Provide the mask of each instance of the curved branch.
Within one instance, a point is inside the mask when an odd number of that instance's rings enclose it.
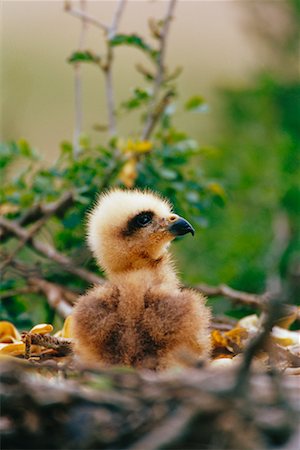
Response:
[[[50,245],[40,241],[31,236],[29,232],[20,226],[16,223],[7,219],[0,217],[0,226],[16,236],[20,239],[26,241],[28,245],[29,245],[39,253],[54,261],[60,265],[64,267],[67,272],[71,273],[92,284],[97,284],[102,282],[102,279],[93,273],[81,268],[74,266],[72,261],[70,258],[59,252],[53,247]]]

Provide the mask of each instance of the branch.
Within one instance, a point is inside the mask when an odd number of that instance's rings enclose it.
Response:
[[[52,349],[58,352],[62,356],[70,355],[73,351],[72,346],[72,340],[70,339],[54,337],[55,336],[47,335],[33,334],[29,332],[22,332],[21,337],[22,341],[25,343],[28,350],[27,353],[27,357],[30,357],[30,345],[36,345]]]
[[[237,290],[234,289],[224,284],[215,287],[204,284],[200,284],[192,287],[205,295],[213,297],[216,296],[224,296],[236,302],[240,303],[245,304],[252,307],[261,309],[265,309],[267,305],[267,301],[269,297],[269,293],[265,293],[261,295],[253,294]]]
[[[156,76],[154,81],[153,94],[152,102],[150,104],[145,126],[142,135],[143,140],[149,139],[150,136],[154,128],[156,120],[157,120],[154,113],[156,108],[156,104],[159,91],[164,80],[165,68],[164,63],[166,50],[166,46],[170,25],[173,15],[176,3],[176,0],[170,0],[167,9],[165,18],[164,18],[159,40],[160,40],[160,44],[158,53],[157,64],[157,71]]]
[[[38,291],[40,290],[33,286],[27,286],[22,288],[16,289],[12,289],[3,294],[1,292],[1,300],[8,299],[14,297],[18,295],[22,295],[27,294],[40,292]]]
[[[48,244],[42,242],[32,237],[28,231],[21,227],[16,223],[7,219],[0,217],[0,227],[2,227],[22,240],[26,240],[28,245],[29,245],[34,249],[41,254],[54,261],[65,268],[66,271],[75,275],[92,284],[97,284],[102,282],[101,278],[85,269],[82,269],[74,266],[71,259],[59,252],[54,248]]]
[[[26,244],[29,240],[33,238],[33,237],[45,223],[45,222],[49,219],[45,216],[38,221],[33,225],[28,233],[27,237],[23,239],[21,239],[17,246],[7,257],[2,263],[0,266],[0,271],[1,269],[2,274],[4,274],[6,268],[10,265],[12,261],[15,257],[21,250]]]
[[[80,145],[80,136],[82,132],[82,118],[83,114],[82,97],[82,82],[81,75],[82,77],[81,69],[81,65],[78,61],[74,66],[74,80],[75,102],[75,122],[73,142],[73,155],[76,160],[81,150]],[[81,16],[81,29],[78,46],[78,50],[81,51],[83,50],[86,35],[87,27],[87,22],[85,18]],[[86,0],[80,0],[81,11],[83,15],[85,14]]]
[[[59,199],[54,202],[37,204],[32,207],[25,212],[16,222],[20,226],[24,226],[36,221],[40,219],[44,216],[48,218],[53,215],[62,216],[66,211],[74,202],[74,194],[71,192],[65,192]],[[2,242],[14,233],[12,233],[0,226],[0,237]]]
[[[61,317],[65,318],[71,314],[72,314],[73,308],[70,304],[75,302],[77,295],[71,291],[55,283],[50,282],[37,277],[30,277],[28,280],[29,285],[38,291],[44,294],[50,306],[58,312]]]
[[[119,0],[113,17],[111,25],[108,30],[108,39],[110,40],[114,38],[117,31],[118,26],[121,19],[122,14],[127,0]]]
[[[250,377],[250,367],[254,357],[263,347],[268,338],[271,331],[277,320],[282,316],[284,305],[279,294],[277,296],[270,300],[268,306],[268,310],[263,323],[262,322],[262,327],[261,332],[256,335],[250,342],[243,354],[243,359],[237,375],[234,389],[237,394],[240,394],[245,391],[245,389],[248,384]]]
[[[113,81],[112,72],[113,54],[113,50],[110,45],[110,41],[115,37],[120,20],[125,6],[126,0],[119,0],[110,26],[107,30],[107,47],[106,64],[101,66],[104,72],[105,82],[105,86],[106,100],[108,115],[108,128],[110,136],[115,136],[117,132],[116,125],[115,101],[114,96]]]
[[[106,32],[108,31],[108,27],[96,18],[86,13],[84,10],[80,9],[73,8],[71,2],[67,1],[65,3],[65,11],[71,15],[85,22],[95,26],[101,29],[102,31]]]

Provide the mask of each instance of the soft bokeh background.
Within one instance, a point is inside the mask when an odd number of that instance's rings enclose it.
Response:
[[[4,97],[2,132],[5,140],[23,136],[45,155],[45,160],[50,161],[57,155],[61,139],[72,139],[74,110],[73,87],[73,69],[65,60],[77,48],[80,26],[79,20],[65,13],[62,1],[4,1],[2,8],[2,82]],[[245,32],[248,6],[240,2],[179,1],[168,44],[168,65],[173,68],[180,66],[184,69],[179,81],[179,90],[184,100],[196,93],[203,95],[210,104],[210,112],[192,120],[179,114],[177,119],[200,140],[209,142],[218,120],[215,109],[216,99],[216,85],[245,85],[257,67],[264,65],[263,56],[258,54],[252,38]],[[94,67],[84,66],[84,129],[90,133],[93,124],[104,121],[105,105],[103,94],[103,76]],[[165,1],[140,1],[130,0],[120,23],[120,32],[137,33],[149,37],[148,17],[161,18],[167,5]],[[132,88],[142,83],[141,76],[135,71],[135,63],[146,60],[138,50],[124,47],[117,50],[117,58],[114,70],[117,98],[121,101],[127,98]],[[115,7],[115,1],[90,1],[87,10],[105,23],[110,21]],[[101,51],[103,47],[100,30],[90,26],[85,47]],[[121,124],[123,131],[135,127],[134,118],[129,121],[124,118]],[[101,141],[101,135],[94,138]]]
[[[180,97],[177,102],[176,124],[197,139],[201,145],[216,148],[203,159],[203,171],[223,185],[226,193],[225,207],[214,205],[208,213],[206,229],[198,227],[195,240],[187,238],[177,243],[175,251],[184,280],[190,282],[227,283],[236,288],[260,293],[282,278],[296,297],[299,293],[300,253],[299,233],[300,195],[299,150],[300,132],[299,30],[300,5],[298,0],[280,1],[184,1],[178,3],[168,43],[167,61],[170,67],[183,66],[183,72],[179,80]],[[74,116],[73,69],[65,60],[77,47],[80,25],[78,20],[66,14],[61,1],[4,1],[2,7],[2,83],[3,93],[2,136],[5,141],[24,138],[43,155],[45,165],[50,163],[57,157],[61,140],[72,140]],[[84,131],[90,135],[95,144],[105,141],[106,135],[93,131],[93,125],[105,122],[105,111],[102,74],[94,67],[86,65],[83,69],[84,97]],[[123,47],[115,49],[117,56],[114,71],[117,99],[121,101],[128,97],[133,87],[143,85],[140,75],[134,70],[135,63],[145,61],[139,50]],[[163,1],[129,1],[120,26],[121,33],[132,32],[148,36],[147,18],[163,16],[166,5]],[[181,105],[193,94],[203,95],[210,107],[205,114],[185,115]],[[115,1],[97,1],[88,3],[88,10],[105,22],[111,17],[115,5]],[[101,33],[90,26],[86,47],[101,51]],[[136,118],[125,115],[120,122],[121,135],[129,135],[136,127]],[[223,310],[229,307],[223,300]]]

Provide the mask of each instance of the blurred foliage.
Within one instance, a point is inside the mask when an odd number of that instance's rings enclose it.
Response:
[[[293,43],[299,42],[300,32],[300,17],[299,2],[291,1],[277,7],[286,7],[290,3],[288,36],[284,34],[280,37],[282,45],[275,47],[273,41],[264,35],[265,43],[270,45],[275,67],[281,62],[280,70],[272,66],[253,76],[252,81],[246,86],[222,89],[219,93],[222,105],[219,122],[218,159],[206,161],[205,168],[208,175],[220,180],[225,187],[228,198],[226,208],[217,211],[213,208],[209,213],[209,227],[203,231],[198,239],[197,246],[187,241],[180,249],[186,248],[183,264],[187,269],[187,277],[190,282],[194,282],[201,278],[210,284],[229,283],[233,288],[254,292],[264,292],[276,277],[282,282],[292,302],[299,302],[300,294],[300,88],[298,58],[291,40],[290,30],[294,30]],[[227,302],[222,301],[220,308],[230,314],[239,317],[245,313],[244,309],[229,310]]]
[[[216,148],[204,146],[174,126],[173,119],[179,104],[176,81],[179,71],[169,74],[165,78],[158,101],[163,107],[154,132],[148,139],[142,139],[138,126],[135,134],[113,137],[105,143],[93,145],[86,134],[81,136],[79,155],[75,159],[73,145],[69,142],[62,142],[60,158],[50,167],[44,167],[37,154],[25,140],[2,144],[0,166],[3,188],[0,195],[1,213],[15,220],[36,203],[54,201],[67,191],[75,192],[75,204],[66,211],[63,218],[52,217],[38,235],[39,239],[47,240],[60,251],[70,256],[76,265],[98,271],[85,244],[84,222],[86,214],[99,192],[112,186],[150,188],[160,192],[171,200],[176,211],[200,226],[210,224],[192,239],[179,242],[176,246],[185,281],[192,283],[203,281],[212,284],[227,283],[235,288],[251,292],[264,292],[271,277],[278,276],[286,283],[293,300],[299,299],[300,236],[300,84],[298,77],[268,69],[254,77],[248,86],[221,90],[220,95],[223,106]],[[158,63],[158,50],[139,36],[118,34],[109,44],[112,48],[127,45],[137,48],[146,55],[153,68],[137,67],[143,78],[143,86],[137,86],[126,101],[119,106],[118,115],[139,112],[142,129],[153,99],[154,74]],[[3,300],[1,308],[2,319],[12,321],[20,328],[30,328],[34,323],[53,322],[54,314],[38,294],[22,294]],[[63,271],[59,266],[24,247],[16,256],[41,272],[42,276],[79,292],[86,288],[86,283]],[[98,70],[104,64],[102,56],[90,51],[79,50],[72,53],[68,60],[70,64],[93,63]],[[24,278],[17,273],[6,271],[2,285],[4,294],[25,285]],[[183,103],[186,114],[203,113],[207,107],[202,96],[196,95]],[[222,298],[216,310],[238,317],[251,313],[250,309],[233,307]],[[161,24],[150,22],[152,37],[157,40]],[[19,243],[11,238],[3,247],[11,252]],[[297,23],[300,13],[290,14],[290,21]],[[296,12],[298,2],[289,0]],[[225,191],[228,198],[225,208],[216,208],[225,204]],[[100,132],[106,127],[99,124]],[[296,32],[293,43],[299,36]]]
[[[176,111],[176,102],[177,92],[175,79],[179,72],[167,76],[162,84],[158,99],[153,97],[153,76],[146,69],[141,73],[146,87],[136,87],[129,98],[119,106],[119,115],[133,111],[140,112],[141,125],[144,126],[154,101],[158,103],[160,110],[155,120],[155,130],[148,139],[142,139],[140,129],[133,135],[112,137],[106,143],[93,145],[87,135],[82,134],[80,140],[80,153],[75,158],[73,144],[66,141],[61,144],[61,151],[58,159],[51,167],[44,167],[37,152],[24,140],[1,144],[1,177],[3,181],[3,188],[0,195],[1,213],[8,218],[17,220],[28,210],[37,204],[53,202],[60,198],[63,193],[71,191],[75,197],[75,203],[66,210],[62,218],[51,217],[46,224],[37,234],[37,238],[48,242],[60,252],[72,258],[74,264],[94,271],[98,271],[85,244],[85,218],[98,193],[112,186],[149,188],[160,192],[171,200],[177,213],[187,216],[193,223],[204,224],[207,212],[213,203],[223,205],[225,195],[222,186],[213,178],[207,178],[203,172],[203,159],[207,158],[207,150],[194,139],[173,126],[173,116]],[[5,271],[2,286],[4,297],[1,307],[1,319],[12,321],[20,328],[28,328],[38,322],[53,322],[54,314],[39,294],[18,294],[11,297],[7,296],[10,290],[18,290],[26,285],[26,277],[8,267]],[[67,273],[58,265],[25,246],[17,252],[16,258],[24,263],[30,268],[38,270],[42,277],[79,292],[87,288],[86,282]],[[108,43],[112,47],[127,45],[134,46],[150,57],[154,70],[158,70],[158,51],[136,35],[124,35],[118,34]],[[68,60],[70,64],[92,63],[101,68],[103,62],[101,57],[92,51],[79,50],[72,53]],[[186,114],[193,112],[203,112],[204,99],[198,95],[187,101],[185,106]],[[2,248],[7,253],[14,252],[18,245],[18,240],[9,238]]]

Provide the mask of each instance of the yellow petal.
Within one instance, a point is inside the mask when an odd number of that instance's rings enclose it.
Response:
[[[274,326],[271,335],[274,341],[283,346],[296,345],[300,345],[300,333],[297,331],[292,331],[281,328],[277,326]]]
[[[144,140],[146,141],[137,141],[133,150],[134,151],[138,153],[146,153],[151,151],[153,147],[152,143],[150,141]]]
[[[70,315],[65,319],[64,323],[63,328],[55,334],[56,337],[71,338],[72,338],[71,330],[72,322],[72,316]]]
[[[17,342],[13,343],[5,344],[0,344],[0,354],[5,355],[17,356],[22,355],[25,353],[25,344],[22,342]]]
[[[136,165],[137,163],[135,158],[131,158],[126,162],[121,171],[119,175],[119,178],[125,186],[129,188],[133,186],[137,177],[137,172]]]
[[[240,320],[239,319],[238,326],[239,326],[245,329],[249,332],[256,332],[258,329],[260,325],[258,316],[256,314],[252,314],[245,317]]]
[[[32,334],[39,334],[43,335],[44,334],[51,333],[53,330],[53,326],[50,324],[39,324],[35,326],[30,330],[31,335]]]
[[[16,341],[20,341],[21,337],[18,331],[14,326],[13,324],[7,321],[0,321],[0,342],[3,343],[12,343]]]
[[[298,311],[295,310],[289,314],[281,318],[276,322],[277,326],[285,329],[289,329],[290,325],[294,323],[297,318],[298,314]]]

